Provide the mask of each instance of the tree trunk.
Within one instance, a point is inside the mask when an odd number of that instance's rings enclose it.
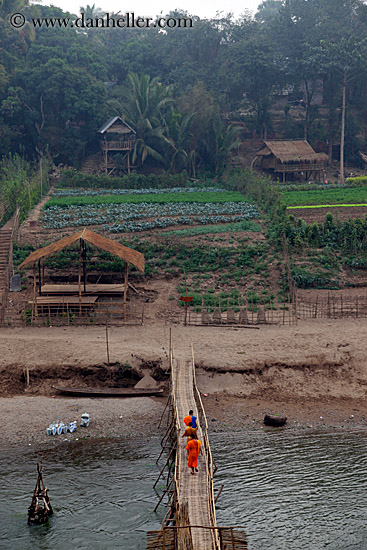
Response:
[[[305,78],[304,83],[304,87],[305,105],[305,109],[304,130],[304,139],[307,140],[308,138],[309,127],[310,109],[311,99],[312,99],[307,80]]]
[[[329,131],[328,150],[328,163],[330,166],[332,162],[333,152],[333,142],[331,125],[330,123],[329,127]]]
[[[347,78],[346,67],[344,70],[343,86],[342,93],[342,106],[341,129],[340,153],[340,183],[344,184],[344,147],[345,127],[345,123],[346,101],[346,90]]]

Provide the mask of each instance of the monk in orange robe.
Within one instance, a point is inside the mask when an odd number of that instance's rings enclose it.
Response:
[[[201,443],[199,439],[198,441],[196,434],[195,434],[194,438],[190,440],[187,444],[186,449],[188,452],[188,467],[191,468],[191,474],[194,475],[196,470],[197,473],[198,471],[198,467],[197,469],[198,463],[199,453],[203,454],[201,448]]]
[[[192,417],[190,414],[184,417],[184,422],[187,427],[191,421],[192,423]]]
[[[188,426],[185,430],[182,436],[183,437],[187,437],[187,443],[196,436],[197,430],[197,428],[193,428],[192,426],[192,422],[190,422]]]

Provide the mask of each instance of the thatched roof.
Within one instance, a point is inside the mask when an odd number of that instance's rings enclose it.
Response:
[[[324,153],[316,153],[311,146],[306,140],[289,140],[284,141],[278,140],[264,140],[265,147],[263,147],[260,151],[256,153],[256,156],[267,156],[272,154],[283,163],[294,162],[325,162],[328,160],[328,156]]]
[[[136,134],[136,131],[125,121],[119,116],[113,116],[115,117],[110,117],[99,129],[97,132],[103,134],[110,128],[114,125],[116,121],[119,121],[122,125],[126,126],[129,130],[135,134]]]
[[[145,263],[143,254],[135,250],[122,245],[113,240],[109,239],[89,230],[85,228],[67,237],[65,237],[51,244],[37,250],[33,252],[20,264],[19,269],[35,264],[39,259],[47,257],[69,246],[80,239],[90,243],[97,247],[109,252],[114,255],[133,265],[144,274]]]

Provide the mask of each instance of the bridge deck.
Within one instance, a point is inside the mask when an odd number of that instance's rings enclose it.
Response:
[[[202,449],[204,456],[200,455],[198,468],[200,472],[193,475],[187,465],[186,438],[182,438],[182,434],[185,428],[183,418],[187,415],[189,410],[197,410],[193,387],[193,373],[190,361],[185,361],[175,360],[173,364],[173,377],[176,387],[176,401],[180,425],[176,427],[180,429],[178,440],[178,447],[180,468],[178,484],[179,488],[180,498],[182,502],[187,501],[188,505],[189,519],[191,525],[213,527],[210,517],[209,504],[211,498],[206,469],[207,457],[202,443]],[[195,550],[214,550],[216,547],[213,530],[205,529],[193,528],[192,533],[193,545]],[[203,442],[203,434],[199,424],[198,435],[199,440]]]

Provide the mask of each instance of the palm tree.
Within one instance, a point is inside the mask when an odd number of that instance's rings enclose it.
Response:
[[[167,151],[169,158],[169,169],[173,172],[185,168],[189,168],[191,171],[192,158],[191,143],[192,134],[190,131],[192,122],[195,117],[195,113],[182,115],[182,114],[172,109],[168,122],[167,127],[168,138],[171,146]]]
[[[93,5],[87,5],[86,7],[80,6],[79,10],[81,14],[84,14],[86,18],[90,18],[90,19],[101,16],[103,12],[101,8],[96,8],[94,3]]]
[[[128,74],[129,86],[125,101],[113,103],[118,110],[121,117],[134,127],[137,136],[132,155],[132,163],[138,162],[138,166],[142,166],[147,158],[149,156],[161,162],[165,162],[161,152],[164,145],[169,143],[168,139],[165,135],[166,121],[165,117],[167,108],[172,102],[172,86],[162,86],[157,78],[152,78],[146,74],[138,75],[135,73]]]
[[[238,137],[239,132],[239,128],[229,124],[226,129],[221,119],[218,115],[217,117],[213,119],[211,130],[205,141],[205,147],[208,157],[208,159],[212,166],[216,175],[224,168],[229,158],[230,151],[240,145],[240,141]]]
[[[9,17],[14,13],[21,13],[25,8],[29,7],[29,0],[0,0],[0,23],[7,22],[9,21]],[[28,42],[33,42],[36,35],[34,27],[27,21],[26,21],[21,29],[13,30],[13,35],[17,36],[20,40],[24,49],[27,50],[28,46]]]
[[[29,6],[29,0],[0,0],[0,20],[6,20],[11,14],[20,12],[23,8]]]

